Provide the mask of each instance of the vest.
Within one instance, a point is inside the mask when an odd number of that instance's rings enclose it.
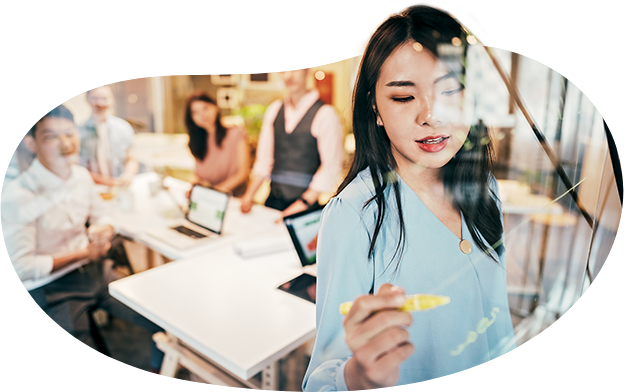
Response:
[[[303,117],[291,134],[287,134],[285,130],[284,105],[282,105],[274,122],[274,164],[271,176],[271,195],[290,201],[294,201],[304,193],[320,165],[320,157],[318,151],[316,138],[311,135],[311,124],[318,110],[325,104],[320,98],[311,107]]]

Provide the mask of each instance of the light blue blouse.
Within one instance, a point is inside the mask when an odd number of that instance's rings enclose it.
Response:
[[[317,254],[318,269],[316,322],[317,336],[310,363],[303,382],[303,391],[316,391],[347,390],[344,378],[344,366],[352,355],[344,340],[343,317],[339,311],[339,304],[368,293],[374,283],[374,293],[386,282],[403,287],[407,294],[423,293],[448,296],[452,299],[448,305],[427,311],[413,313],[413,324],[408,330],[416,352],[401,365],[398,385],[413,383],[436,378],[473,367],[503,354],[515,347],[506,289],[505,259],[492,251],[495,261],[476,246],[462,215],[462,236],[473,244],[472,252],[467,255],[461,252],[458,239],[424,204],[402,179],[398,178],[405,225],[405,249],[398,270],[394,261],[390,264],[397,245],[399,229],[394,192],[390,185],[385,191],[387,206],[386,215],[374,252],[373,261],[368,259],[367,254],[374,229],[377,206],[375,201],[363,209],[364,203],[375,194],[370,172],[367,168],[339,194],[330,201],[323,211]],[[490,189],[497,195],[497,182],[492,178]]]

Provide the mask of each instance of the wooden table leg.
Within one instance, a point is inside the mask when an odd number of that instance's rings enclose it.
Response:
[[[146,253],[147,265],[147,269],[150,269],[154,267],[155,265],[155,253],[150,247],[146,247]]]

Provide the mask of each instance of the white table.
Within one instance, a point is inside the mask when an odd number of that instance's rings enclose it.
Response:
[[[158,174],[146,173],[135,176],[125,196],[121,190],[109,204],[113,210],[114,224],[121,233],[174,261],[109,284],[111,295],[167,331],[167,336],[156,334],[155,339],[166,354],[161,373],[172,377],[178,365],[184,366],[201,377],[217,384],[259,387],[247,381],[259,372],[263,373],[262,388],[277,389],[275,362],[315,336],[315,306],[311,303],[276,289],[279,285],[299,275],[303,270],[283,224],[275,224],[281,213],[257,204],[249,214],[241,214],[239,199],[231,199],[225,217],[224,236],[188,249],[178,249],[147,234],[148,230],[156,226],[169,225],[184,216],[178,206],[186,203],[185,192],[190,188],[190,184],[170,178],[162,182],[170,191],[160,189]],[[264,238],[268,242],[288,243],[288,250],[257,257],[245,259],[234,252],[234,244]],[[238,380],[238,384],[228,382],[227,377],[215,378],[206,371],[206,359]]]
[[[119,193],[109,204],[112,209],[114,224],[120,233],[172,260],[191,257],[202,254],[225,244],[232,244],[255,234],[264,232],[275,226],[274,221],[280,217],[280,212],[261,206],[255,206],[249,214],[240,213],[240,199],[231,198],[226,212],[222,237],[213,239],[193,247],[184,249],[176,248],[146,233],[153,227],[168,226],[185,217],[179,207],[187,203],[185,193],[189,188],[191,184],[168,177],[163,181],[164,185],[169,187],[170,191],[159,189],[153,197],[151,188],[159,182],[159,176],[155,173],[143,173],[135,176],[129,190],[131,208],[123,209],[119,204],[124,204],[120,199],[124,197]]]
[[[219,248],[193,258],[180,260],[111,283],[108,288],[112,296],[163,328],[171,335],[199,354],[241,380],[248,380],[258,373],[267,369],[276,369],[275,362],[315,336],[315,306],[311,303],[277,289],[279,285],[300,274],[302,269],[294,249],[248,259],[244,259],[235,253],[231,244],[222,244]],[[180,353],[184,354],[184,346],[178,346],[177,350],[166,352],[162,373],[170,373],[180,362]],[[277,225],[261,235],[271,238],[288,235],[283,225]],[[275,378],[270,383],[263,379],[262,388],[276,389]],[[169,341],[162,344],[176,343]]]

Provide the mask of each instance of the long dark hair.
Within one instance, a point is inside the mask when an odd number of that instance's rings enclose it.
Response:
[[[193,121],[191,107],[192,103],[196,101],[202,101],[217,106],[215,100],[206,93],[201,91],[195,93],[188,98],[185,113],[185,123],[189,137],[189,143],[188,145],[193,156],[200,161],[205,159],[208,153],[208,132],[203,128],[199,126]],[[215,122],[216,130],[216,143],[218,147],[221,147],[222,142],[227,133],[227,129],[222,124],[218,110]]]
[[[383,126],[377,126],[375,107],[376,85],[382,65],[395,49],[407,42],[414,41],[419,43],[436,57],[441,58],[438,47],[445,44],[450,45],[459,38],[466,49],[466,32],[458,22],[445,12],[426,6],[413,6],[388,19],[375,31],[368,44],[361,62],[354,90],[353,101],[353,131],[355,139],[355,152],[352,165],[345,179],[339,187],[338,194],[364,169],[370,169],[376,194],[364,204],[363,209],[375,200],[378,209],[375,227],[367,257],[372,257],[375,246],[387,209],[384,191],[391,184],[396,199],[400,233],[398,244],[392,259],[399,255],[396,266],[398,268],[405,244],[405,229],[399,184],[394,175],[397,165],[391,150],[391,144]],[[462,213],[468,228],[478,247],[493,258],[486,243],[493,246],[500,240],[503,230],[498,207],[494,196],[489,189],[489,178],[493,160],[491,143],[487,142],[488,129],[480,122],[470,128],[465,144],[442,169],[444,188],[452,196],[454,204]],[[500,256],[504,250],[500,245],[495,250]],[[461,74],[465,74],[465,67],[460,65]],[[465,49],[462,55],[465,58]]]

